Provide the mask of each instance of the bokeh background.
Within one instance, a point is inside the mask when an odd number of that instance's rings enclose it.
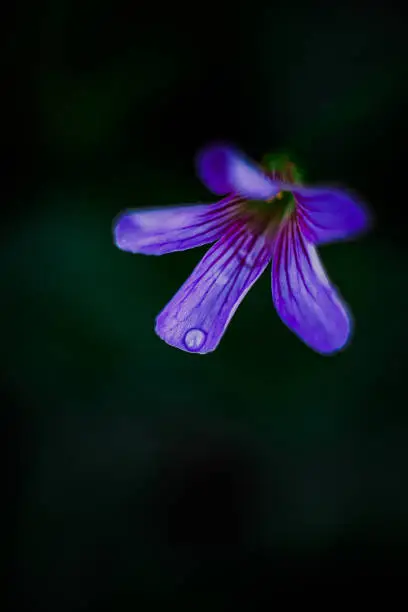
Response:
[[[334,3],[252,1],[228,6],[213,2],[180,5],[106,0],[18,0],[4,19],[2,150],[4,177],[2,185],[2,444],[8,532],[14,536],[8,560],[12,605],[34,610],[148,609],[169,604],[182,609],[234,609],[239,602],[256,608],[258,600],[273,604],[278,593],[291,594],[308,587],[319,593],[324,585],[405,576],[408,538],[407,279],[406,217],[407,45],[402,14],[389,3]],[[154,334],[154,320],[205,252],[205,248],[158,258],[125,254],[112,245],[111,221],[122,209],[213,200],[195,175],[193,159],[200,146],[217,139],[230,140],[258,160],[266,153],[286,149],[299,160],[311,182],[332,182],[352,186],[369,204],[376,218],[373,232],[357,241],[321,248],[324,265],[353,309],[356,333],[347,350],[329,359],[313,353],[280,322],[272,306],[269,273],[261,277],[238,310],[217,351],[207,356],[189,355],[167,346]]]

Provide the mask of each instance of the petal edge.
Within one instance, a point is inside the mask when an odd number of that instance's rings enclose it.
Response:
[[[298,211],[303,231],[314,244],[322,244],[351,239],[368,230],[371,224],[371,218],[365,205],[355,196],[341,189],[327,187],[297,187],[292,190],[298,206]]]
[[[276,240],[272,268],[272,291],[274,304],[282,321],[309,347],[322,354],[331,354],[343,349],[350,337],[352,320],[348,309],[327,277],[315,248],[302,234],[296,217],[291,217],[282,228]]]
[[[237,223],[234,228],[211,248],[194,270],[189,278],[159,315],[156,320],[156,333],[168,344],[185,351],[204,354],[215,350],[237,308],[252,286],[267,266],[271,258],[271,249],[265,237],[253,235],[241,224]]]
[[[217,144],[206,147],[197,155],[197,172],[203,183],[212,191],[217,194],[236,193],[250,199],[268,200],[279,192],[279,184],[268,177],[262,168],[248,158],[241,152],[231,146],[223,144]]]
[[[151,255],[158,255],[198,247],[218,240],[237,216],[239,208],[239,198],[227,198],[215,204],[183,206],[127,211],[118,216],[113,225],[114,241],[119,249],[126,251]]]

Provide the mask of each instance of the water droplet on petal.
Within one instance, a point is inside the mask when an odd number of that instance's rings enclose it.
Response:
[[[185,333],[184,339],[184,343],[188,350],[194,352],[200,350],[204,344],[207,337],[207,335],[203,330],[196,328],[192,328]]]

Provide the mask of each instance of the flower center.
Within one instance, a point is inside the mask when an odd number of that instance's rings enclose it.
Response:
[[[301,183],[303,178],[303,174],[298,168],[290,159],[286,153],[281,154],[269,154],[264,157],[262,161],[262,166],[269,177],[273,179],[289,183]]]
[[[262,200],[247,200],[241,203],[243,212],[246,218],[246,221],[251,228],[258,233],[263,233],[274,234],[278,228],[283,218],[289,214],[295,208],[295,202],[291,193],[287,192],[281,192],[276,196],[268,201]]]
[[[286,191],[282,191],[267,200],[246,200],[241,204],[247,218],[247,222],[258,232],[266,232],[270,234],[276,232],[283,218],[292,213],[295,208],[295,201],[292,193]],[[291,184],[300,182],[301,178],[299,173],[294,163],[290,161],[287,155],[269,155],[263,161],[263,167],[265,172],[271,179]]]
[[[283,192],[279,192],[279,193],[266,200],[267,203],[271,203],[272,202],[276,199],[278,200],[282,200],[284,196]]]

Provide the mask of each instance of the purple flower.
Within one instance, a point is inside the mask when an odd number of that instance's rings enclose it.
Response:
[[[332,353],[344,347],[350,335],[351,317],[346,305],[324,271],[316,249],[318,245],[353,237],[368,227],[368,212],[354,197],[342,190],[329,187],[306,187],[301,184],[299,172],[287,158],[267,157],[262,168],[230,146],[214,145],[202,151],[197,158],[198,174],[207,187],[216,194],[225,196],[218,203],[134,211],[127,211],[117,218],[114,228],[115,243],[120,249],[134,253],[157,255],[194,248],[209,243],[215,242],[186,282],[157,317],[156,332],[167,343],[182,350],[204,354],[213,351],[217,346],[240,302],[272,260],[272,296],[277,311],[283,322],[311,348],[322,354]]]

